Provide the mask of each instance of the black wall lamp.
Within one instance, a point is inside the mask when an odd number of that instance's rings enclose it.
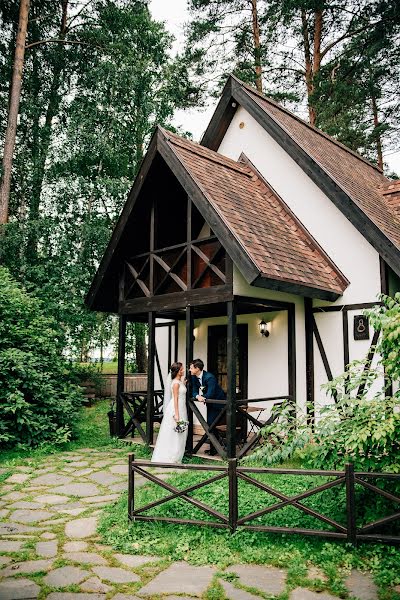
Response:
[[[268,330],[267,325],[267,323],[263,320],[259,323],[259,327],[260,333],[263,337],[269,337],[270,333]]]

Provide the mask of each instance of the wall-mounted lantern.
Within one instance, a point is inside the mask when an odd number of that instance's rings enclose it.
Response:
[[[263,319],[259,324],[259,328],[261,336],[265,337],[269,337],[270,333],[268,329],[267,324]]]

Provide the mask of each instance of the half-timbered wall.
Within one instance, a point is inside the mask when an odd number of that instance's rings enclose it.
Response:
[[[381,289],[380,266],[379,254],[287,153],[243,108],[239,107],[223,139],[218,151],[236,160],[243,153],[247,156],[341,270],[350,282],[343,295],[334,302],[313,299],[312,306],[347,305],[376,302]],[[343,325],[341,312],[313,313],[333,378],[343,372],[345,355]],[[305,376],[305,348],[303,299],[293,297],[296,307],[297,396],[299,403],[305,400],[306,381]],[[324,404],[329,401],[321,386],[328,378],[319,347],[314,336],[314,401],[318,404]],[[348,345],[347,354],[350,360],[364,358],[372,341],[372,330],[369,340],[353,340],[353,316],[362,313],[362,309],[348,310]],[[234,294],[238,286],[246,285],[242,277],[235,271],[234,280]],[[246,295],[258,295],[260,291],[247,286]],[[282,354],[282,363],[286,358]]]
[[[379,256],[375,250],[338,209],[313,182],[287,153],[280,146],[243,108],[239,108],[231,122],[218,151],[225,155],[237,160],[242,152],[247,156],[300,220],[340,269],[350,282],[342,297],[337,300],[336,304],[345,304],[375,301],[380,290],[380,279]]]

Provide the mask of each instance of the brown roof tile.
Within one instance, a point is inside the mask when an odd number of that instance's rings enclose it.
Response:
[[[163,130],[170,146],[187,171],[257,268],[261,275],[265,277],[341,294],[347,286],[348,282],[311,236],[296,219],[285,204],[251,166],[234,161],[195,143]]]
[[[400,212],[398,212],[399,202],[391,200],[381,192],[381,187],[393,184],[373,165],[360,156],[321,131],[307,123],[285,109],[275,102],[263,96],[245,84],[239,82],[250,97],[289,134],[292,139],[320,166],[386,236],[396,247],[400,249]]]

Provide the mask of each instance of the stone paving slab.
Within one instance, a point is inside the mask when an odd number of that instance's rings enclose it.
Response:
[[[80,539],[89,537],[95,534],[97,526],[97,517],[88,517],[86,518],[78,519],[71,521],[66,524],[65,531],[66,536],[70,538],[76,538]]]
[[[63,494],[67,496],[86,497],[100,495],[100,491],[97,486],[91,483],[71,483],[69,484],[54,488],[53,490],[55,494]]]
[[[3,566],[10,563],[12,560],[12,558],[5,556],[0,556],[0,566]]]
[[[81,590],[85,592],[95,592],[106,593],[112,591],[112,587],[104,583],[97,577],[92,577],[80,585]]]
[[[132,595],[120,593],[119,593],[112,597],[112,600],[141,600],[139,597]],[[174,597],[178,600],[193,600],[193,598],[189,598],[180,596],[181,597]],[[169,597],[165,597],[165,600],[176,600],[171,598],[169,595]]]
[[[91,572],[72,566],[65,566],[60,568],[59,568],[52,571],[45,576],[44,579],[45,584],[51,587],[64,587],[68,586],[72,584],[80,584],[84,580],[88,578]]]
[[[151,581],[137,592],[141,595],[170,594],[189,594],[195,596],[201,596],[209,586],[216,571],[214,567],[207,566],[203,567],[192,566],[184,562],[178,562],[173,564],[165,570],[160,573]]]
[[[121,478],[121,477],[116,476],[113,474],[106,471],[98,471],[100,472],[96,472],[89,475],[88,478],[98,484],[103,485],[108,485],[120,482]]]
[[[23,501],[18,501],[8,505],[8,508],[13,510],[18,509],[39,509],[43,508],[41,504],[37,502]]]
[[[244,590],[237,588],[230,583],[224,580],[220,580],[220,584],[221,584],[224,590],[226,596],[228,600],[260,600],[260,597],[252,594]]]
[[[6,579],[0,582],[0,596],[1,600],[33,600],[37,598],[40,592],[40,587],[34,582],[24,578],[20,578],[18,579]]]
[[[37,555],[47,558],[51,558],[57,556],[58,544],[56,540],[52,540],[50,541],[42,541],[37,543],[35,551]]]
[[[116,567],[104,567],[101,566],[97,567],[93,567],[92,570],[100,579],[108,581],[112,583],[131,583],[140,581],[140,579],[135,573],[129,572],[124,569]]]
[[[47,540],[52,540],[56,538],[57,537],[56,534],[55,534],[51,532],[45,532],[41,534],[41,538]]]
[[[89,593],[84,593],[62,592],[52,592],[47,596],[46,600],[106,600],[106,595],[98,593],[97,594]]]
[[[31,533],[36,533],[41,531],[43,529],[20,524],[18,523],[8,523],[2,522],[0,525],[0,535],[12,536],[23,533],[23,534],[33,532]]]
[[[248,587],[252,587],[268,594],[280,594],[284,592],[286,584],[286,572],[280,569],[274,567],[246,564],[248,565],[235,565],[227,568],[227,571],[235,573],[239,578],[240,583]]]
[[[69,542],[66,542],[63,547],[64,551],[67,552],[79,552],[84,551],[88,548],[88,543],[84,541],[73,541]]]
[[[63,556],[64,559],[74,562],[85,564],[104,565],[108,565],[107,561],[103,557],[96,553],[88,552],[76,551],[78,552],[66,552]]]
[[[0,540],[0,552],[18,552],[21,548],[23,544],[23,542],[13,541]]]
[[[10,483],[21,484],[26,482],[31,476],[32,475],[21,473],[16,473],[7,478],[6,482],[10,484]]]
[[[12,522],[13,521],[24,523],[32,523],[36,522],[45,521],[51,518],[54,514],[48,511],[42,510],[18,509],[16,509],[9,518]]]
[[[289,600],[338,600],[337,597],[330,594],[326,592],[318,592],[318,593],[305,589],[307,588],[302,588],[298,587],[289,594]]]
[[[34,560],[16,563],[13,564],[0,571],[0,575],[4,577],[8,577],[19,574],[42,572],[43,571],[49,571],[53,565],[53,560]]]
[[[139,567],[143,565],[151,562],[155,562],[160,560],[160,558],[155,556],[144,556],[134,555],[118,554],[118,553],[113,555],[113,557],[126,566],[132,568]]]
[[[360,571],[353,570],[347,578],[345,582],[345,585],[349,593],[354,596],[359,600],[378,600],[378,592],[377,587],[374,582],[371,576],[368,574],[361,573]]]
[[[30,485],[51,486],[56,486],[69,484],[72,480],[71,477],[66,476],[54,473],[50,473],[41,475],[30,481]]]
[[[108,495],[96,496],[85,498],[81,501],[87,504],[106,502],[110,502],[119,499],[120,495],[118,494],[110,494]]]
[[[57,505],[65,503],[66,498],[62,495],[50,494],[43,494],[45,495],[40,495],[34,498],[37,503],[44,504]]]

